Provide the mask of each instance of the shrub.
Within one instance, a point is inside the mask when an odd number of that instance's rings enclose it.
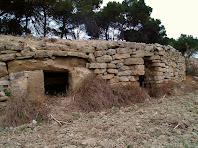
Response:
[[[7,91],[5,92],[6,96],[11,96],[11,91]]]
[[[89,78],[91,79],[86,79],[84,82],[84,84],[79,90],[75,96],[74,102],[74,106],[77,106],[80,110],[87,111],[98,111],[103,109],[108,108],[112,106],[116,106],[113,104],[116,104],[118,98],[114,95],[113,91],[108,83],[107,84],[104,80],[97,78]]]
[[[131,105],[133,103],[138,103],[143,102],[146,98],[150,98],[146,91],[142,88],[133,86],[132,85],[122,86],[116,86],[112,87],[109,83],[102,79],[95,77],[97,78],[92,78],[88,80],[85,80],[83,87],[81,87],[75,96],[74,102],[73,105],[77,107],[81,110],[89,112],[90,111],[99,111],[104,109],[108,109],[112,107],[116,107],[127,106]]]

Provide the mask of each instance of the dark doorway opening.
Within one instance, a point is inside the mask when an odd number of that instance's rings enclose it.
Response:
[[[140,75],[139,78],[139,83],[141,87],[145,87],[147,88],[151,87],[151,86],[153,82],[154,75],[153,74],[153,70],[154,70],[152,66],[152,62],[153,63],[151,59],[150,58],[152,57],[144,57],[145,73],[144,75]]]
[[[144,78],[145,76],[144,75],[140,75],[139,78],[139,80],[138,81],[141,87],[146,87],[145,83],[144,82]]]
[[[45,90],[45,94],[50,95],[59,95],[57,94],[65,95],[68,87],[68,72],[64,72],[50,71],[44,71],[44,82]]]

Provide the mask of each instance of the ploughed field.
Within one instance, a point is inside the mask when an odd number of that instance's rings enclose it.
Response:
[[[51,148],[74,147],[106,147],[104,148],[113,147],[189,147],[198,147],[198,91],[181,96],[164,97],[160,99],[155,99],[147,100],[143,103],[120,109],[113,107],[111,109],[101,112],[93,112],[87,113],[73,112],[70,118],[69,115],[67,122],[60,126],[56,121],[52,120],[48,123],[38,124],[27,124],[19,127],[7,129],[0,129],[0,148],[7,147],[47,147]]]

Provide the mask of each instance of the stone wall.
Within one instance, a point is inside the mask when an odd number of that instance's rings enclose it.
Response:
[[[181,53],[170,46],[164,46],[157,44],[149,44],[118,41],[89,40],[85,41],[67,40],[62,39],[46,38],[24,37],[0,36],[0,86],[2,90],[2,83],[9,83],[10,80],[8,75],[22,71],[47,70],[61,71],[65,70],[69,71],[71,80],[70,84],[74,91],[83,79],[91,73],[94,73],[106,80],[111,84],[122,84],[135,83],[139,84],[139,82],[144,83],[155,83],[160,84],[164,82],[173,81],[179,82],[185,80],[185,60]]]

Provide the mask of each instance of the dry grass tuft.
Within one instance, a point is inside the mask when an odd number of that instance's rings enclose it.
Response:
[[[110,86],[104,80],[97,78],[92,78],[84,81],[84,85],[80,88],[76,95],[75,94],[74,106],[77,106],[80,110],[87,111],[98,111],[103,109],[108,108],[115,105],[117,101],[118,97],[114,95],[113,91]]]
[[[27,99],[20,99],[10,98],[7,103],[4,116],[2,117],[3,119],[1,123],[1,127],[13,127],[21,125],[26,123],[30,123],[33,120],[37,120],[39,123],[47,119],[47,115],[48,111],[46,107],[43,105],[39,103],[33,102]]]
[[[131,105],[133,103],[138,103],[142,102],[146,99],[150,97],[149,96],[146,91],[142,88],[131,86],[113,86],[115,87],[110,86],[110,84],[102,79],[96,77],[88,80],[85,80],[83,87],[79,90],[75,96],[75,97],[73,105],[78,107],[80,110],[89,112],[90,111],[98,111],[110,108],[114,106],[116,107],[127,106]]]
[[[160,97],[174,95],[174,89],[176,89],[177,85],[176,83],[172,82],[167,82],[169,83],[164,83],[160,85],[152,85],[148,90],[148,92],[151,97],[160,98]]]

